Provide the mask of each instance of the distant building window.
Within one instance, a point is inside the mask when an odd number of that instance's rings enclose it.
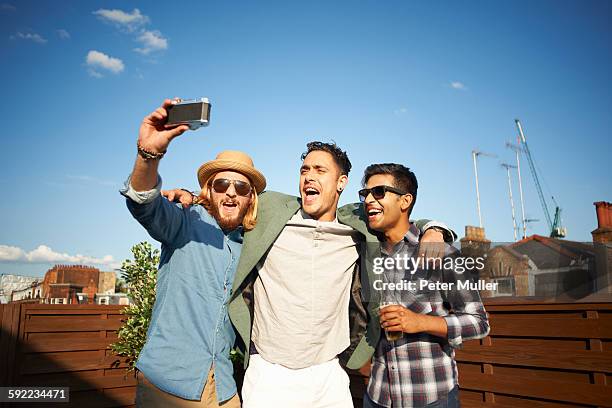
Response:
[[[494,283],[497,283],[497,288],[494,292],[496,296],[510,296],[514,295],[514,277],[505,277],[503,278],[492,279]]]

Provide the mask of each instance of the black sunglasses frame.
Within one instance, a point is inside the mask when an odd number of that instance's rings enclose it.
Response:
[[[409,194],[398,189],[390,186],[384,185],[378,185],[380,186],[375,186],[371,188],[365,188],[358,191],[360,201],[364,201],[372,193],[373,198],[377,200],[383,199],[388,191],[396,194],[401,195]]]

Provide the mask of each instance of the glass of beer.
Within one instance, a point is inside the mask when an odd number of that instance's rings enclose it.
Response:
[[[404,333],[401,331],[390,331],[385,328],[384,330],[387,341],[395,341],[400,339],[403,338]],[[380,304],[380,310],[381,310],[387,306],[394,305],[399,305],[399,303],[398,302],[388,301],[381,301]]]

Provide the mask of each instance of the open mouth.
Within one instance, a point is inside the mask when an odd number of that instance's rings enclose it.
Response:
[[[316,201],[320,194],[320,192],[318,188],[311,185],[308,185],[310,186],[306,186],[303,190],[304,194],[304,204],[311,204]]]
[[[224,201],[221,206],[224,212],[227,213],[233,213],[238,208],[238,204],[236,202],[232,201]]]
[[[375,221],[382,217],[383,212],[382,209],[373,207],[368,207],[370,208],[367,208],[366,212],[368,219],[369,222]]]

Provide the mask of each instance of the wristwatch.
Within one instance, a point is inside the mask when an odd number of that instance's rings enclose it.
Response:
[[[444,241],[446,241],[449,235],[448,233],[449,232],[444,229],[437,226],[434,226],[427,229],[432,229],[436,231],[441,233],[443,236]]]

